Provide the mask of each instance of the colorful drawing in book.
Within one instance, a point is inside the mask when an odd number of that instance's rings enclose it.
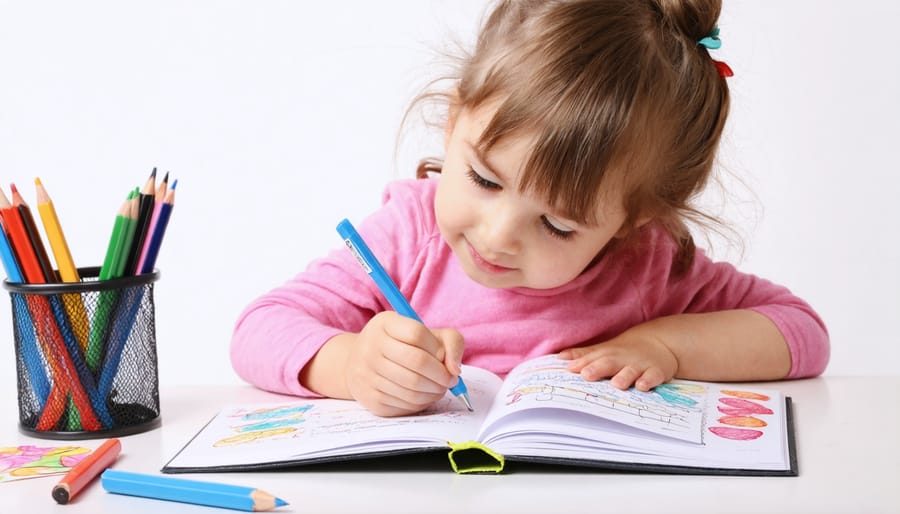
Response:
[[[309,404],[280,406],[233,413],[231,417],[235,418],[231,428],[235,435],[218,441],[213,445],[217,447],[247,444],[256,441],[273,437],[293,434],[301,430],[300,426],[305,420],[305,415],[313,406]]]
[[[725,415],[716,420],[721,424],[726,426],[713,426],[709,427],[710,432],[722,438],[739,441],[757,439],[765,434],[764,429],[769,424],[760,417],[773,414],[773,410],[759,402],[765,402],[771,400],[768,395],[749,391],[733,390],[722,390],[723,397],[719,398],[718,411]]]

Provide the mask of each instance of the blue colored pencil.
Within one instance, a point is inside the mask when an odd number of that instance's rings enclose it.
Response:
[[[15,305],[15,319],[22,346],[20,354],[23,359],[29,378],[29,382],[38,402],[38,412],[43,411],[45,403],[49,395],[50,389],[43,363],[40,357],[40,350],[34,336],[33,323],[24,297],[20,294],[12,294],[12,300]],[[3,227],[0,231],[0,257],[10,283],[22,283],[24,279],[12,248]]]
[[[337,226],[338,233],[344,239],[345,243],[357,259],[365,271],[375,282],[396,312],[407,317],[423,323],[406,299],[349,220],[344,219]],[[460,376],[456,385],[449,390],[463,402],[469,411],[473,410],[468,394],[467,388],[461,376]]]
[[[159,206],[159,212],[154,225],[152,233],[148,235],[148,240],[146,256],[141,261],[141,268],[137,270],[137,274],[149,273],[153,271],[155,264],[166,230],[171,213],[174,206],[175,194],[178,182],[176,178]]]
[[[255,488],[153,475],[141,474],[110,469],[106,469],[101,476],[101,483],[104,489],[111,493],[225,508],[247,511],[264,511],[287,505],[285,501],[270,494]]]

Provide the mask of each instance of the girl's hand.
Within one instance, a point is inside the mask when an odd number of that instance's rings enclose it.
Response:
[[[416,413],[426,408],[444,396],[448,388],[456,384],[463,350],[463,338],[457,331],[450,329],[430,330],[419,322],[402,316],[391,310],[375,315],[357,336],[347,358],[346,385],[353,398],[373,413],[380,416],[396,416]]]
[[[634,385],[638,390],[647,391],[673,378],[678,370],[678,361],[675,355],[659,338],[654,336],[646,330],[640,330],[635,327],[610,340],[585,347],[571,348],[560,352],[560,358],[572,361],[567,365],[568,370],[579,374],[587,380],[592,381],[608,378],[614,387],[624,390]]]

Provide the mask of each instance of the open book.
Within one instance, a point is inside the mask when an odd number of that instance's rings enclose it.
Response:
[[[414,416],[383,418],[370,413],[353,401],[321,399],[274,404],[232,405],[221,411],[161,469],[165,473],[231,471],[276,468],[443,449],[449,453],[451,467],[458,472],[501,472],[506,462],[524,461],[672,473],[752,475],[797,475],[790,399],[775,391],[700,382],[673,381],[646,392],[617,390],[606,381],[588,382],[565,370],[565,362],[552,355],[526,361],[514,369],[504,380],[482,369],[464,366],[463,371],[475,412],[469,412],[449,393],[427,411]]]

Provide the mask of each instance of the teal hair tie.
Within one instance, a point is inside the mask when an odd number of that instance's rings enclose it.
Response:
[[[703,46],[709,50],[718,49],[721,47],[722,43],[718,36],[719,34],[719,28],[715,27],[710,33],[710,34],[698,41],[697,44]]]

